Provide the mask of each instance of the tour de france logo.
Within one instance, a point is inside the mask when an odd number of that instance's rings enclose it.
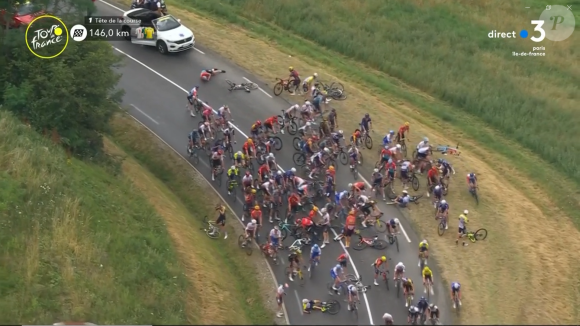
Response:
[[[68,29],[60,18],[50,15],[43,15],[34,19],[28,26],[25,34],[25,38],[28,49],[37,57],[43,59],[52,59],[62,54],[68,45],[69,37]]]

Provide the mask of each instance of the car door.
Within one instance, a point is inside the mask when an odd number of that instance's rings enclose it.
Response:
[[[151,46],[155,46],[156,42],[156,35],[153,23],[152,22],[156,17],[153,12],[148,10],[139,14],[138,17],[133,17],[140,20],[141,24],[137,26],[132,26],[131,31],[132,35],[131,42],[135,44],[138,44]],[[149,30],[147,29],[153,29],[153,33]]]

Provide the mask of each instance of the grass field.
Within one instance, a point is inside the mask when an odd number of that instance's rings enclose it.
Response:
[[[411,212],[411,219],[416,226],[418,233],[428,238],[442,269],[443,278],[448,281],[460,280],[464,287],[464,312],[460,320],[466,324],[480,324],[571,323],[580,317],[575,307],[580,303],[580,285],[574,272],[580,265],[573,253],[580,249],[579,231],[572,224],[578,222],[578,200],[574,195],[578,188],[549,164],[541,160],[537,155],[489,127],[481,120],[448,105],[383,73],[376,71],[312,43],[270,24],[256,23],[236,15],[235,9],[222,4],[221,11],[213,11],[222,18],[207,19],[207,11],[203,16],[192,12],[223,1],[201,4],[194,0],[191,5],[171,2],[173,12],[188,26],[195,30],[198,42],[270,82],[262,87],[271,87],[275,77],[284,76],[290,64],[306,75],[316,71],[325,80],[336,80],[342,82],[349,93],[349,99],[342,103],[332,103],[338,110],[344,122],[341,128],[352,131],[356,124],[343,117],[361,117],[367,110],[373,117],[376,129],[382,131],[395,128],[408,119],[411,123],[411,137],[414,142],[426,134],[434,143],[449,144],[462,143],[462,157],[450,158],[458,173],[448,198],[451,204],[451,215],[456,216],[464,209],[470,209],[471,228],[486,227],[490,233],[486,242],[459,249],[454,244],[455,221],[451,223],[450,232],[443,237],[436,236],[436,224],[429,218],[433,210],[426,205]],[[464,188],[462,175],[473,170],[480,175],[480,191],[482,202],[477,208]],[[231,21],[248,29],[233,28]],[[555,270],[559,282],[552,282]],[[350,2],[341,0],[340,5]]]
[[[227,227],[229,235],[228,239],[211,240],[198,228],[203,227],[202,218],[207,215],[212,219],[216,218],[214,207],[220,201],[202,176],[193,170],[191,166],[166,145],[127,115],[117,115],[111,123],[112,139],[152,174],[146,173],[132,167],[138,164],[123,165],[123,170],[145,194],[165,219],[167,228],[185,264],[186,272],[195,291],[190,294],[194,305],[190,311],[194,316],[199,318],[197,323],[219,325],[259,325],[272,324],[276,307],[273,297],[275,289],[271,275],[264,259],[259,254],[248,257],[239,250],[237,243],[237,235],[243,232],[241,225],[232,221]],[[147,179],[163,180],[163,186],[147,183]],[[164,192],[150,192],[157,187],[163,188]],[[280,324],[281,320],[277,318],[276,323]]]
[[[243,262],[233,265],[218,258],[222,253],[220,246],[199,231],[190,212],[168,188],[133,159],[109,141],[105,141],[107,153],[118,163],[102,167],[72,159],[69,163],[63,150],[30,130],[5,112],[0,111],[0,206],[0,241],[2,249],[0,272],[2,323],[50,324],[60,321],[88,321],[101,324],[265,324],[272,320],[262,301],[258,290],[245,289],[247,282],[257,282],[253,264]],[[212,212],[211,204],[199,202],[196,206],[198,215]],[[205,188],[191,184],[189,191],[194,196],[207,192]],[[241,286],[234,281],[241,273],[246,278]]]

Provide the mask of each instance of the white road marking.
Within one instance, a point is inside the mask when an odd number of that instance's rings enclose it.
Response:
[[[143,111],[134,105],[132,104],[130,104],[130,105],[146,117],[156,124],[159,125],[159,122],[158,122],[151,117]]]
[[[266,91],[259,87],[257,88],[267,96],[271,98],[272,98],[272,96],[266,92]],[[245,77],[243,77],[243,79],[250,83],[252,83],[252,81]]]
[[[127,10],[122,9],[110,3],[106,2],[102,0],[100,0],[100,2],[109,6],[121,12],[126,12]],[[202,54],[206,54],[205,53],[198,49],[194,47],[193,48],[194,50]]]
[[[297,301],[301,315],[304,315],[303,310],[302,304],[302,300],[301,300],[297,291],[298,290],[294,290],[294,291]]]

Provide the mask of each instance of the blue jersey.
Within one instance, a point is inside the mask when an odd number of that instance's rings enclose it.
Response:
[[[290,170],[286,170],[288,171],[285,171],[283,177],[284,175],[284,179],[288,179],[292,177],[294,177],[294,173]]]
[[[391,143],[392,141],[391,137],[392,138],[390,134],[388,134],[384,136],[383,141],[383,146],[385,146]]]
[[[423,298],[418,301],[417,306],[419,309],[423,310],[423,311],[427,309],[428,305],[428,303],[427,299]]]
[[[452,291],[456,291],[460,290],[460,288],[461,286],[459,282],[454,282],[452,283],[451,284],[451,289]]]
[[[197,130],[193,130],[188,136],[189,139],[195,139],[199,138],[199,134]]]
[[[282,183],[283,175],[278,175],[277,173],[274,177],[274,180],[277,185],[281,185]]]
[[[444,212],[448,210],[449,209],[449,205],[446,203],[444,204],[439,204],[438,210],[441,212]]]
[[[369,123],[371,122],[371,118],[369,117],[370,118],[363,117],[360,124],[362,128],[365,128],[363,129],[368,130],[369,128]]]
[[[313,248],[312,247],[311,252],[310,258],[313,259],[321,255],[321,253],[320,249],[316,250]]]
[[[331,175],[327,175],[326,178],[326,185],[329,186],[333,186],[334,184],[334,179]]]

